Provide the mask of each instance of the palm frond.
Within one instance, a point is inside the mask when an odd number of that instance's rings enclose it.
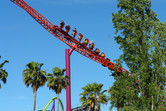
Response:
[[[86,100],[87,98],[84,96],[80,98],[80,102],[82,102]]]
[[[62,70],[58,67],[54,67],[53,69],[53,73],[56,75],[59,75],[61,71]]]
[[[66,69],[62,69],[61,73],[62,71],[62,75],[64,75],[64,72],[65,74]]]
[[[107,90],[103,90],[100,94],[105,94],[103,93],[107,92]]]
[[[8,59],[7,61],[6,59],[4,62],[0,64],[0,68],[2,68],[3,67],[5,63],[9,63]]]
[[[30,70],[36,69],[35,68],[37,64],[37,63],[33,61],[29,63],[26,65]]]
[[[31,87],[37,91],[37,89],[45,84],[46,80],[46,71],[42,70],[41,69],[42,65],[43,67],[43,63],[38,63],[33,61],[29,63],[25,66],[28,67],[24,70],[23,71],[23,79],[26,86],[29,87],[30,84],[31,86]]]
[[[5,70],[1,69],[0,70],[0,78],[4,84],[5,82],[6,84],[6,81],[8,74]]]
[[[68,83],[68,78],[70,77],[66,76],[63,76],[63,74],[65,70],[66,69],[62,69],[62,71],[60,68],[56,67],[54,67],[52,71],[53,71],[53,74],[49,73],[48,75],[47,73],[47,83],[48,81],[47,85],[49,88],[50,89],[51,89],[57,93],[59,93],[64,89],[66,88]]]
[[[96,108],[96,111],[100,111],[100,104],[107,104],[107,98],[105,94],[104,93],[108,90],[104,90],[102,91],[103,84],[99,84],[95,82],[91,84],[88,84],[84,87],[82,87],[83,91],[84,92],[80,93],[81,98],[80,99],[81,103],[82,101],[82,106],[87,106],[89,109],[89,111],[94,111]]]
[[[39,68],[40,68],[45,64],[41,63],[39,64]]]

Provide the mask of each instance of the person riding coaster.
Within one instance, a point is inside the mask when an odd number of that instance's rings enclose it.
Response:
[[[101,57],[105,58],[105,55],[102,51],[101,56]]]
[[[70,26],[67,24],[65,28],[66,28],[65,32],[68,33],[70,30]]]
[[[74,37],[75,37],[77,33],[76,28],[74,28],[72,34]]]
[[[61,30],[63,28],[65,24],[63,20],[61,20],[60,27]]]
[[[83,36],[80,32],[78,37],[79,41],[81,41],[83,37]]]
[[[97,47],[94,51],[94,54],[97,55],[101,52],[100,51]]]
[[[90,42],[89,41],[87,37],[86,40],[85,38],[83,44],[86,45]]]
[[[94,41],[92,40],[89,45],[89,47],[92,51],[93,49],[95,46],[96,45],[92,42]]]
[[[110,61],[109,57],[108,59],[107,57],[106,60]]]

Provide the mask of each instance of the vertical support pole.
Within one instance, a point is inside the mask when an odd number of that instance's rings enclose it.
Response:
[[[51,111],[55,111],[55,99],[53,99],[53,105]]]
[[[53,102],[54,106],[54,111],[55,111],[55,98]]]
[[[70,78],[68,79],[69,85],[67,85],[66,94],[66,111],[71,111],[71,87]],[[66,75],[70,77],[70,52],[69,54],[70,50],[68,49],[66,49],[65,52],[66,68]]]

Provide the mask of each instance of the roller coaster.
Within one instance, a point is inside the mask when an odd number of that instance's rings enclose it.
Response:
[[[55,111],[55,99],[57,99],[57,97],[53,97],[48,103],[43,110],[44,111],[46,111],[47,107],[49,106],[52,101],[53,101],[53,105],[51,111]],[[59,98],[59,100],[61,107],[62,111],[64,111],[64,107],[62,102]]]
[[[104,66],[104,67],[108,67],[109,70],[113,71],[117,70],[117,72],[118,75],[128,72],[129,76],[133,75],[125,69],[119,66],[117,68],[115,67],[116,65],[107,58],[106,59],[104,54],[104,56],[99,54],[101,52],[99,51],[93,50],[94,46],[94,43],[92,48],[92,46],[87,46],[90,41],[85,39],[84,42],[81,42],[83,35],[80,33],[79,32],[78,40],[74,37],[78,34],[77,33],[76,29],[73,29],[73,32],[71,36],[68,32],[70,31],[70,26],[68,25],[65,26],[66,30],[63,30],[64,25],[65,25],[64,21],[61,21],[60,26],[56,25],[54,25],[38,12],[30,6],[23,0],[9,0],[14,3],[23,9],[33,18],[46,30],[51,34],[58,39],[63,42],[70,47],[70,51],[69,49],[66,49],[66,75],[69,75],[70,77],[70,56],[73,51],[75,51],[88,58]],[[71,111],[71,105],[70,82],[70,78],[69,80],[69,84],[66,91],[67,95],[66,94],[67,102],[67,110],[65,111]],[[55,99],[50,99],[52,100],[56,99],[54,98]],[[89,44],[89,45],[93,45],[91,44]]]

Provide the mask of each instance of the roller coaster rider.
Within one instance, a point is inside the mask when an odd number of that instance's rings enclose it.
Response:
[[[61,30],[63,28],[65,24],[63,20],[61,20],[60,27]]]
[[[101,56],[101,57],[105,58],[105,55],[102,51]]]
[[[93,49],[95,46],[96,45],[92,42],[94,41],[92,40],[89,45],[89,47],[92,51]]]
[[[83,44],[87,46],[87,45],[89,42],[88,38],[84,39],[84,40]]]
[[[108,59],[107,57],[106,60],[110,61],[109,57]]]
[[[101,52],[100,51],[97,47],[94,51],[94,54],[97,55]]]
[[[65,28],[66,28],[65,32],[68,33],[70,30],[70,26],[67,24]]]
[[[77,35],[76,27],[75,29],[74,27],[72,34],[74,37]]]
[[[100,56],[103,58],[105,58],[105,54],[102,52]],[[105,68],[105,62],[102,62],[102,64]],[[102,59],[102,61],[103,61],[103,60]]]
[[[81,41],[83,37],[83,36],[80,32],[78,37],[79,41]]]

